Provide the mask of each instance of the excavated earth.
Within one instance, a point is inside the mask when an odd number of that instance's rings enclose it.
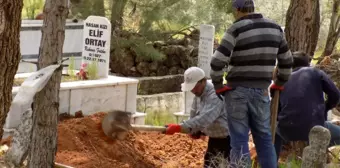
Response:
[[[80,113],[76,113],[75,117],[61,115],[58,127],[58,144],[56,158],[56,162],[66,165],[78,168],[110,168],[112,167],[119,168],[198,168],[203,167],[203,161],[204,155],[207,145],[207,138],[203,139],[193,140],[185,134],[166,135],[155,132],[141,132],[137,131],[129,133],[128,137],[124,140],[112,140],[105,136],[101,128],[101,121],[105,114],[100,112],[90,116],[84,116]],[[257,155],[251,138],[249,144],[252,159]],[[10,146],[11,138],[1,140],[0,144]],[[283,151],[283,158],[286,158],[289,152]]]
[[[187,135],[179,134],[172,135],[172,136],[154,132],[130,132],[128,138],[125,140],[118,140],[114,141],[107,138],[101,130],[101,120],[106,113],[98,113],[91,116],[67,119],[59,123],[58,128],[58,147],[57,151],[56,162],[80,168],[109,168],[113,167],[120,168],[145,168],[162,167],[166,168],[177,167],[203,167],[203,158],[207,143],[206,140],[192,140]]]

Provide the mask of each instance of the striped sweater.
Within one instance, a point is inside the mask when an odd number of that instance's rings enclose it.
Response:
[[[235,87],[239,86],[251,88],[258,88],[267,89],[271,83],[274,68],[277,60],[277,65],[278,69],[277,78],[274,83],[281,86],[287,81],[291,73],[293,61],[291,53],[288,47],[281,27],[274,22],[264,18],[261,14],[250,14],[235,21],[233,25],[227,30],[222,39],[221,43],[215,51],[210,63],[211,67],[210,75],[216,89],[223,87],[223,69],[227,67],[228,74],[226,78],[228,86]]]

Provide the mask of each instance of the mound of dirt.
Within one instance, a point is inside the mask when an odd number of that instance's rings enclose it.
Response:
[[[136,167],[141,168],[164,167],[202,167],[203,163],[203,158],[207,143],[206,140],[192,140],[187,135],[177,134],[171,136],[153,132],[130,132],[128,138],[123,141],[112,141],[105,136],[101,129],[101,120],[106,113],[98,113],[94,115],[78,118],[67,119],[61,122],[58,126],[58,148],[56,158],[56,162],[80,168],[106,168],[112,167],[121,168]]]

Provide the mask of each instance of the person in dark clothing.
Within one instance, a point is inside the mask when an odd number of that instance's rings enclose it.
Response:
[[[228,163],[230,160],[230,153],[231,149],[230,142],[230,136],[225,137],[227,138],[209,138],[206,152],[204,156],[204,167],[207,168],[219,167],[219,165],[221,161],[220,159],[223,158],[227,159]]]
[[[278,157],[281,151],[282,141],[308,141],[308,135],[310,131],[314,126],[319,125],[328,128],[331,134],[331,141],[330,145],[340,144],[340,126],[339,126],[327,121],[327,112],[333,108],[339,103],[340,97],[340,93],[336,86],[326,73],[321,70],[314,67],[310,67],[309,63],[310,61],[309,57],[304,52],[294,52],[293,55],[294,63],[293,68],[293,72],[288,82],[284,84],[284,90],[281,91],[280,96],[278,116],[278,123],[275,141],[275,148]],[[324,93],[327,95],[328,99],[325,101]]]

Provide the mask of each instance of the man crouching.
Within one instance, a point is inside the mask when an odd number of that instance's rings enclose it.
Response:
[[[220,100],[215,91],[213,84],[206,79],[205,74],[203,70],[197,67],[191,67],[185,71],[184,76],[184,83],[181,85],[182,91],[191,91],[195,95],[190,112],[190,116],[189,119],[180,124],[171,124],[167,125],[166,134],[173,134],[182,130],[180,129],[185,129],[190,130],[192,138],[197,139],[205,135],[209,137],[207,149],[204,158],[204,167],[220,167],[218,162],[222,159],[223,160],[229,159],[230,151],[231,149],[230,144],[230,140],[227,121],[227,114],[224,110],[224,101]]]

